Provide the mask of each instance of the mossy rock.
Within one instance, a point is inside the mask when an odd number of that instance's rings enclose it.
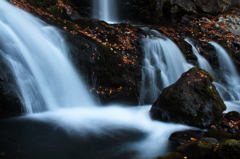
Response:
[[[232,112],[227,112],[229,113],[225,114],[225,118],[231,120],[235,121],[239,121],[240,119],[240,113],[239,113],[235,111],[230,111]]]
[[[216,139],[221,142],[222,141],[226,140],[230,138],[231,138],[232,134],[231,136],[231,133],[218,129],[210,129],[206,134],[207,137],[212,137]]]
[[[161,157],[163,156],[161,156],[156,158],[157,159],[183,159],[184,157],[185,156],[181,153],[171,153],[166,156]]]
[[[202,69],[198,68],[193,68],[188,71],[182,74],[182,76],[173,84],[163,90],[158,99],[153,105],[150,111],[150,114],[153,119],[170,122],[173,122],[185,124],[202,128],[206,128],[213,124],[217,124],[219,119],[222,115],[222,112],[226,109],[226,105],[224,103],[215,87],[212,83],[214,79],[208,72]]]
[[[240,140],[240,132],[239,132],[232,134],[231,138],[233,139]]]
[[[215,145],[212,144],[208,141],[203,141],[199,140],[201,141],[193,141],[186,143],[185,144],[178,147],[177,150],[179,152],[184,154],[188,157],[194,159],[212,158],[214,157],[214,155]]]
[[[224,159],[239,159],[240,157],[240,140],[230,139],[228,140],[227,140],[221,144],[220,145],[216,152],[219,158]]]

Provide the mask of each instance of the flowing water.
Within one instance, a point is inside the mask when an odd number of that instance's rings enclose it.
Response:
[[[214,84],[215,85],[223,100],[228,101],[239,101],[240,99],[240,78],[237,71],[235,66],[234,66],[233,62],[228,54],[225,49],[215,42],[208,42],[215,47],[217,55],[218,55],[219,69],[217,69],[213,70],[211,66],[207,60],[202,56],[201,56],[191,40],[192,39],[186,38],[185,41],[189,43],[192,47],[193,52],[196,56],[198,60],[198,67],[203,69],[209,72],[214,78],[215,79]]]
[[[190,69],[193,66],[188,63],[185,59],[180,50],[171,40],[165,37],[158,32],[154,30],[150,30],[148,35],[142,39],[144,55],[143,61],[142,74],[142,82],[140,94],[140,104],[148,103],[152,103],[156,101],[160,94],[163,88],[164,88],[175,82],[181,75],[183,73]]]
[[[68,49],[61,35],[56,28],[50,26],[19,9],[12,6],[5,1],[0,0],[0,57],[5,59],[10,63],[9,67],[12,69],[21,92],[22,102],[26,107],[26,111],[28,115],[16,118],[0,120],[0,137],[0,153],[1,157],[12,158],[43,158],[50,159],[55,158],[59,159],[72,158],[93,159],[106,158],[128,158],[139,159],[154,158],[160,155],[165,155],[170,152],[168,137],[174,132],[193,128],[183,125],[152,121],[149,116],[150,105],[146,106],[126,107],[114,105],[107,107],[102,107],[96,106],[86,90],[83,84],[68,58]],[[177,46],[171,41],[157,32],[152,30],[149,36],[143,38],[145,54],[143,73],[143,87],[141,97],[145,98],[146,94],[154,93],[154,98],[157,98],[162,89],[176,81],[179,76],[193,66],[186,62]],[[230,103],[232,109],[240,103]],[[151,97],[149,101],[156,100]],[[152,90],[148,89],[150,86]]]
[[[185,41],[189,43],[192,47],[192,51],[195,56],[196,56],[198,63],[198,67],[203,69],[209,72],[214,78],[214,82],[213,82],[217,89],[219,93],[223,100],[227,101],[232,100],[234,100],[234,96],[232,94],[229,90],[228,87],[225,86],[222,76],[224,76],[225,72],[222,71],[221,66],[227,64],[223,62],[223,58],[220,62],[221,58],[219,58],[220,70],[213,70],[213,69],[208,61],[201,55],[200,55],[198,50],[191,39],[189,38],[185,38]],[[216,48],[220,47],[221,46],[217,46]],[[227,53],[224,55],[228,56]],[[212,41],[210,44],[213,43]],[[230,58],[225,58],[228,59]],[[225,65],[224,67],[226,67]]]
[[[197,49],[189,37],[184,40],[189,43],[192,47],[192,51],[196,56],[198,60],[198,64],[200,68],[204,69],[213,75],[215,80],[213,83],[216,87],[220,95],[225,102],[227,106],[227,110],[224,112],[235,111],[240,111],[240,76],[239,76],[236,68],[234,65],[232,60],[225,49],[222,46],[215,42],[209,42],[210,44],[214,46],[217,54],[218,55],[219,69],[217,69],[213,70],[211,66],[208,62],[204,57],[200,55]]]
[[[103,20],[109,23],[117,23],[119,20],[117,5],[118,0],[92,0],[92,17],[101,20]]]
[[[1,1],[0,15],[1,13],[0,22],[0,52],[2,57],[8,60],[15,75],[23,97],[22,101],[26,107],[26,112],[29,113],[45,110],[52,110],[64,107],[89,106],[93,104],[78,75],[68,59],[68,51],[63,39],[57,29],[48,25],[19,9],[15,8],[4,1]]]
[[[184,72],[194,66],[192,66],[186,62],[181,52],[173,42],[157,32],[152,30],[148,33],[149,35],[142,38],[144,54],[142,72],[142,82],[140,96],[140,104],[147,103],[152,103],[156,101],[163,88],[167,87],[178,79],[181,75]],[[213,82],[217,89],[220,95],[225,102],[228,107],[227,111],[234,110],[240,110],[240,78],[234,65],[233,62],[227,52],[220,45],[215,42],[211,42],[209,43],[215,47],[218,57],[219,65],[220,65],[219,69],[213,69],[209,63],[204,57],[199,54],[198,49],[194,45],[192,40],[186,37],[185,41],[189,43],[192,47],[193,54],[197,57],[198,63],[198,67],[203,69],[209,72],[214,77],[215,81]]]
[[[19,9],[14,7],[4,0],[0,0],[0,57],[9,62],[9,66],[12,70],[16,78],[17,83],[21,93],[22,102],[28,115],[20,117],[0,120],[0,137],[0,155],[4,158],[57,158],[92,158],[139,158],[137,159],[153,158],[160,155],[164,155],[170,151],[168,147],[169,142],[168,138],[173,132],[182,130],[191,129],[188,126],[175,124],[152,121],[149,116],[149,112],[150,106],[144,106],[128,107],[118,106],[100,107],[96,106],[86,90],[83,84],[68,58],[68,49],[61,35],[57,29],[46,24],[38,19]],[[173,73],[171,78],[178,78]]]
[[[192,47],[192,51],[195,56],[197,57],[199,67],[198,65],[198,67],[203,69],[207,71],[213,76],[215,76],[215,74],[211,66],[207,60],[201,55],[200,55],[198,50],[196,48],[191,40],[192,39],[186,38],[185,41],[189,43]]]
[[[216,50],[218,57],[220,67],[218,73],[219,71],[217,78],[220,84],[221,82],[222,84],[228,93],[230,97],[230,100],[239,101],[240,99],[240,77],[235,66],[234,65],[232,60],[224,48],[215,42],[210,42],[210,44],[214,46]]]

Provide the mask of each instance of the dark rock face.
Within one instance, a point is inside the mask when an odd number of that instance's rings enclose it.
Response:
[[[124,3],[127,5],[132,7],[130,8],[134,8],[131,14],[132,19],[138,19],[147,23],[154,24],[161,24],[167,21],[176,21],[174,22],[181,20],[184,15],[191,14],[189,15],[196,14],[194,15],[205,14],[216,14],[225,12],[230,9],[230,8],[235,6],[239,6],[240,2],[235,0],[210,0],[212,1],[204,0],[143,0],[139,1],[131,0],[125,0],[129,3]],[[139,14],[136,14],[136,10],[137,12]]]
[[[193,68],[188,71],[182,74],[182,75],[178,81],[170,86],[164,89],[158,99],[153,105],[150,111],[150,114],[153,119],[171,122],[181,123],[193,126],[204,128],[208,127],[212,124],[217,122],[222,113],[226,108],[226,107],[215,87],[212,83],[213,77],[209,73],[204,70],[197,68]]]
[[[2,116],[19,114],[22,113],[22,107],[18,94],[18,87],[17,87],[13,77],[13,75],[9,67],[6,63],[5,59],[0,56],[0,97],[0,117]]]
[[[129,21],[133,23],[154,24],[162,24],[166,22],[178,21],[182,19],[186,14],[213,14],[222,13],[230,9],[231,7],[239,5],[239,1],[233,0],[210,0],[212,1],[204,0],[123,0],[119,0],[118,4],[119,8],[119,17],[121,21],[127,22]],[[80,18],[88,19],[91,18],[91,14],[93,7],[93,0],[70,0],[61,2],[73,7],[72,9],[77,12]],[[68,16],[66,12],[60,9],[56,4],[58,3],[57,0],[47,1],[43,0],[38,2],[39,1],[28,0],[31,5],[35,6],[44,10],[50,6],[52,6],[50,10],[51,14],[57,15],[65,18]]]
[[[118,103],[130,105],[138,105],[139,88],[139,84],[138,84],[141,79],[141,70],[139,66],[139,62],[142,58],[134,58],[136,64],[131,64],[127,61],[128,62],[124,61],[125,53],[128,58],[140,56],[138,50],[116,51],[92,39],[85,36],[79,35],[75,36],[64,32],[64,36],[68,44],[70,51],[70,55],[74,64],[82,77],[86,86],[99,104],[107,105],[113,103]],[[116,39],[114,36],[108,36],[108,37],[104,34],[99,38],[108,38],[109,43]],[[92,22],[92,25],[97,25],[95,26],[100,28],[100,26],[103,30],[108,29],[96,23]],[[107,31],[115,31],[113,29]]]

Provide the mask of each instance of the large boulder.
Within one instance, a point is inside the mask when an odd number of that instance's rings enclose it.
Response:
[[[170,122],[180,123],[198,127],[202,128],[206,128],[212,124],[217,123],[222,113],[226,108],[226,106],[220,96],[216,88],[212,83],[213,82],[213,78],[209,73],[202,69],[197,68],[193,68],[188,71],[182,74],[179,80],[170,86],[164,89],[157,100],[153,105],[150,111],[150,114],[153,119]]]

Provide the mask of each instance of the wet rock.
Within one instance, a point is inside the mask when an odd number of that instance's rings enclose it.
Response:
[[[218,140],[217,140],[213,138],[204,137],[203,139],[187,142],[177,148],[177,151],[183,154],[188,158],[195,159],[210,158],[233,159],[231,158],[236,159],[240,157],[239,148],[240,150],[240,140],[231,139],[223,141],[219,144]]]
[[[235,111],[230,111],[232,112],[228,112],[227,115],[226,113],[224,117],[227,119],[234,121],[240,121],[240,113],[239,113]]]
[[[230,138],[231,138],[232,135],[230,135],[232,134],[223,130],[217,129],[210,129],[206,134],[207,137],[211,137],[216,139],[221,142],[226,140]]]
[[[182,74],[182,75],[178,81],[163,90],[156,102],[152,106],[150,112],[151,117],[156,120],[160,120],[162,121],[180,123],[198,127],[202,128],[206,128],[213,124],[218,122],[218,120],[221,116],[223,111],[226,109],[226,105],[224,103],[215,87],[212,83],[213,82],[213,78],[209,73],[204,70],[197,68],[193,68],[188,71]]]
[[[214,149],[217,147],[214,145],[210,143],[212,142],[201,140],[197,141],[192,141],[184,144],[177,148],[177,151],[184,154],[188,157],[194,159],[212,158],[214,157]]]
[[[202,139],[201,137],[201,141],[207,141],[214,145],[218,145],[219,144],[218,140],[214,139],[216,138],[203,137]]]
[[[0,97],[0,117],[9,116],[23,113],[22,109],[22,105],[20,101],[19,95],[19,91],[16,83],[14,80],[13,74],[9,66],[3,57],[0,55]]]
[[[179,146],[187,142],[193,141],[194,140],[198,140],[202,139],[205,134],[205,132],[198,130],[188,130],[184,131],[176,132],[172,134],[171,135],[169,138],[169,140],[174,142],[178,144],[176,145],[180,145]]]
[[[66,40],[68,44],[70,51],[70,56],[73,62],[80,74],[91,94],[95,97],[97,102],[100,104],[106,105],[114,103],[118,103],[130,105],[138,105],[138,83],[141,79],[140,70],[139,64],[140,58],[138,58],[139,54],[135,49],[130,50],[125,50],[117,51],[113,50],[113,45],[112,47],[103,45],[100,43],[92,39],[82,35],[81,34],[76,36],[67,33],[63,33]],[[116,46],[120,42],[114,40],[117,36],[117,32],[116,34],[106,36],[105,34],[100,34],[98,38],[108,38],[108,43],[117,43]],[[135,62],[134,64],[130,63],[124,63],[123,57],[126,53],[126,58]],[[106,28],[99,24],[94,22],[88,22],[94,25],[98,25],[95,27],[101,27],[105,31]],[[134,57],[134,59],[130,58]]]
[[[140,1],[130,0],[126,0],[124,1],[128,1],[128,8],[135,8],[133,12],[130,11],[131,15],[130,17],[130,21],[135,18],[135,20],[138,19],[138,20],[147,22],[153,24],[162,24],[166,22],[166,21],[171,22],[175,22],[179,21],[186,15],[190,15],[211,14],[215,14],[222,13],[228,11],[231,7],[238,6],[239,6],[239,1],[231,0],[213,0],[209,1],[203,0],[144,0]],[[127,9],[122,9],[125,10]]]
[[[235,159],[239,159],[240,157],[240,140],[230,139],[231,140],[227,140],[221,144],[220,145],[216,152],[219,158],[224,159],[230,159],[228,158]]]
[[[235,111],[230,111],[232,112],[229,112],[225,114],[223,114],[223,116],[219,119],[219,123],[215,124],[217,125],[212,125],[211,128],[218,129],[219,131],[218,133],[216,132],[215,136],[216,135],[219,133],[221,134],[220,130],[221,131],[224,131],[226,134],[227,132],[233,134],[239,132],[240,132],[239,128],[240,124],[240,115],[239,113]],[[212,131],[211,129],[210,132]],[[216,131],[217,131],[218,130],[214,130]],[[211,134],[213,135],[215,134],[213,134]]]
[[[166,156],[160,157],[155,158],[157,159],[183,159],[184,157],[185,156],[181,153],[172,153]]]
[[[68,1],[68,5],[70,5],[74,7],[74,10],[76,10],[78,14],[79,14],[81,18],[87,18],[87,19],[91,17],[91,10],[92,8],[91,1],[87,0],[80,0],[82,1],[76,0],[70,0],[72,1]]]

